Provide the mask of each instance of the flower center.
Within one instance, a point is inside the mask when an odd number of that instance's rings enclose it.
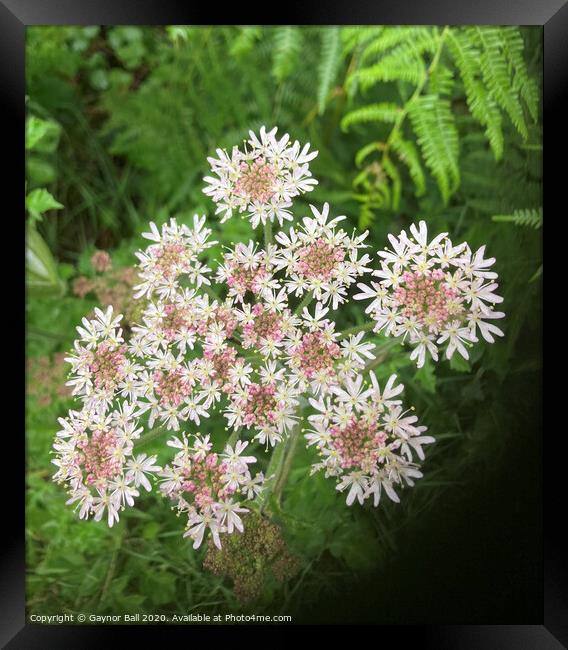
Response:
[[[247,388],[247,395],[242,405],[245,412],[244,422],[247,427],[254,425],[262,427],[273,423],[275,418],[275,410],[278,405],[274,396],[275,392],[275,386],[271,384],[267,385],[260,385],[252,383]]]
[[[222,389],[226,389],[227,393],[230,389],[231,384],[230,379],[229,372],[235,365],[237,357],[237,351],[231,347],[227,347],[222,352],[214,353],[208,350],[204,351],[204,357],[212,361],[213,363],[213,380],[221,384]]]
[[[329,374],[334,374],[333,366],[334,360],[340,356],[340,347],[335,343],[325,341],[321,332],[317,331],[304,334],[301,342],[293,351],[292,356],[298,360],[301,371],[305,374],[307,378],[311,378],[319,371],[323,369],[329,370]]]
[[[258,293],[259,287],[259,282],[265,279],[268,275],[266,269],[261,266],[254,268],[246,268],[244,265],[236,263],[226,265],[230,273],[227,278],[227,283],[240,297],[244,296],[247,291]]]
[[[98,388],[109,389],[114,389],[119,381],[124,375],[125,351],[125,345],[115,347],[107,342],[102,342],[93,354],[89,369],[93,373],[95,386]]]
[[[252,202],[268,203],[275,193],[274,184],[276,177],[276,173],[272,165],[265,163],[264,158],[260,157],[250,163],[242,161],[239,166],[239,176],[235,184],[235,193],[240,196]]]
[[[281,341],[284,335],[281,329],[282,313],[268,311],[260,304],[256,304],[251,311],[254,316],[253,321],[243,326],[243,342],[246,348],[252,346],[260,339],[269,339],[276,342]]]
[[[222,478],[226,471],[226,467],[224,463],[219,463],[218,455],[214,453],[210,453],[204,457],[194,457],[190,465],[183,468],[182,473],[184,480],[181,487],[183,492],[193,497],[194,505],[201,509],[205,510],[218,500],[235,492],[235,488],[223,484]]]
[[[153,378],[155,382],[155,392],[160,398],[161,404],[178,406],[183,400],[187,396],[191,393],[191,386],[189,381],[184,377],[181,369],[170,370],[165,372],[156,370],[153,374]]]
[[[182,309],[173,304],[167,304],[165,307],[165,315],[162,319],[161,326],[164,334],[168,340],[173,340],[180,331],[180,330],[188,328],[190,325],[190,321],[188,317],[187,310]]]
[[[101,431],[95,431],[88,441],[79,442],[78,446],[81,451],[77,459],[77,464],[82,467],[86,474],[86,484],[103,483],[119,474],[121,470],[121,462],[116,453],[119,440],[117,435],[112,431],[105,432]]]
[[[337,269],[339,264],[345,258],[345,253],[341,248],[332,246],[324,240],[320,238],[314,243],[303,247],[298,250],[299,260],[296,266],[298,273],[307,278],[319,279],[325,281],[329,280]]]
[[[370,471],[379,456],[379,449],[384,443],[386,439],[386,433],[377,429],[376,423],[352,417],[349,423],[344,426],[331,426],[330,431],[332,440],[331,444],[338,454],[340,459],[340,464],[343,469],[348,469],[352,467],[359,467],[364,471]]]
[[[422,324],[427,326],[432,331],[442,326],[450,319],[454,319],[461,314],[462,308],[458,300],[458,291],[446,285],[443,281],[444,275],[440,269],[432,271],[425,271],[405,272],[402,277],[402,281],[399,287],[394,291],[394,300],[401,308],[404,316],[414,318]]]
[[[181,243],[175,242],[161,244],[154,249],[154,256],[156,260],[156,264],[165,279],[170,279],[178,275],[183,269],[185,246]]]

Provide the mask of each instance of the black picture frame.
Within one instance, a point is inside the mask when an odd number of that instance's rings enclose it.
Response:
[[[238,6],[222,12],[223,24],[307,24],[487,24],[542,25],[544,32],[544,108],[551,132],[562,133],[559,122],[568,76],[568,2],[564,0],[517,0],[479,0],[471,2],[388,0],[371,4],[362,0],[346,3],[283,5],[277,19],[261,8],[246,17]],[[0,91],[5,115],[2,125],[5,131],[5,159],[9,159],[14,182],[6,185],[8,193],[20,187],[24,158],[23,135],[24,129],[25,65],[25,28],[30,25],[153,24],[214,24],[215,13],[165,0],[115,0],[111,2],[88,0],[0,0]],[[462,625],[418,626],[402,629],[381,625],[380,639],[388,644],[392,635],[397,644],[419,642],[421,647],[444,648],[522,649],[552,649],[568,647],[568,590],[561,532],[562,518],[554,515],[547,521],[544,548],[544,584],[542,620],[523,625]],[[16,509],[12,524],[4,529],[5,550],[2,556],[2,588],[0,594],[0,644],[9,649],[112,647],[124,642],[124,635],[143,635],[147,643],[157,628],[160,640],[169,630],[198,642],[204,634],[217,634],[211,627],[176,628],[68,626],[63,625],[49,626],[33,625],[25,622],[25,569],[23,504],[16,495],[22,479],[20,462],[14,462],[10,469],[15,475],[9,479]],[[547,476],[562,476],[562,456],[552,449],[546,464]],[[544,494],[553,502],[562,501],[562,509],[566,512],[565,500],[547,477]],[[555,175],[563,172],[551,164],[547,171],[552,195],[555,186],[562,188],[562,178],[555,183]],[[12,457],[25,458],[24,435]],[[13,196],[15,215],[21,211],[22,195]],[[563,138],[548,142],[551,148],[562,148]]]

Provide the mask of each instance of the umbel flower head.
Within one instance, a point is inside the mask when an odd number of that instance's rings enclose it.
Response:
[[[424,460],[423,446],[435,442],[412,411],[402,410],[401,386],[393,374],[382,389],[371,367],[377,366],[374,342],[364,338],[371,327],[378,336],[395,336],[412,346],[411,358],[421,367],[428,353],[437,361],[439,346],[450,359],[456,350],[467,359],[468,349],[481,335],[488,343],[504,333],[492,322],[505,316],[493,307],[501,302],[492,258],[485,259],[485,246],[473,253],[467,243],[454,246],[445,232],[429,241],[425,221],[396,237],[389,235],[391,247],[378,252],[378,263],[365,253],[367,232],[350,235],[339,226],[345,217],[331,217],[328,203],[285,232],[278,232],[273,243],[269,226],[264,249],[252,240],[225,249],[218,260],[205,262],[205,255],[214,244],[204,216],[195,215],[191,226],[172,219],[160,226],[150,222],[147,249],[137,252],[139,282],[133,289],[137,316],[121,328],[122,316],[109,307],[83,319],[72,351],[66,359],[71,368],[68,383],[82,408],[70,411],[54,441],[55,482],[65,483],[80,518],[105,518],[110,527],[118,520],[119,512],[159,480],[159,492],[186,516],[185,534],[197,549],[207,534],[219,548],[223,536],[241,532],[260,495],[267,504],[266,490],[281,490],[285,477],[250,473],[260,454],[283,443],[294,449],[307,403],[317,412],[308,416],[309,429],[304,429],[306,441],[320,456],[312,468],[334,478],[348,505],[371,498],[377,506],[383,493],[396,502],[400,490],[422,476],[418,462]],[[252,133],[245,152],[234,148],[231,156],[219,149],[205,192],[212,196],[226,220],[236,211],[247,212],[253,226],[291,219],[291,198],[314,188],[308,164],[317,153],[262,128],[258,137]],[[136,446],[144,428],[178,432],[166,444],[176,452],[164,469],[157,465],[157,457],[137,453]],[[337,332],[335,310],[348,301],[354,284],[360,291],[353,298],[370,301],[365,310],[372,322]],[[199,433],[215,412],[225,421],[224,431]],[[283,473],[289,467],[292,451],[274,457]],[[378,280],[359,281],[370,273]],[[216,433],[227,433],[220,445]]]
[[[68,417],[58,419],[62,427],[56,435],[54,446],[55,457],[53,462],[58,468],[53,480],[59,483],[66,483],[69,496],[67,503],[76,505],[81,519],[93,516],[97,522],[105,515],[110,528],[119,520],[119,512],[127,506],[133,506],[135,497],[139,496],[139,486],[150,492],[151,486],[148,477],[161,470],[156,464],[156,456],[134,453],[134,441],[138,439],[143,429],[137,423],[134,405],[124,402],[104,416],[86,408],[79,412],[71,410]]]
[[[203,191],[216,203],[216,214],[222,214],[221,223],[232,217],[234,212],[242,213],[249,218],[253,228],[277,220],[281,226],[284,220],[292,220],[290,209],[294,197],[314,189],[318,181],[313,178],[309,169],[309,162],[317,156],[317,151],[309,152],[309,143],[302,147],[298,141],[291,143],[289,134],[284,134],[279,140],[276,136],[277,127],[268,131],[262,126],[258,137],[253,131],[249,132],[250,138],[245,144],[244,152],[235,146],[230,155],[224,149],[217,149],[217,158],[209,157],[208,161],[213,175],[203,178],[207,185]]]
[[[241,455],[249,443],[238,441],[234,448],[227,444],[221,456],[212,451],[212,444],[207,436],[195,435],[191,443],[183,433],[181,438],[174,437],[166,444],[178,450],[170,466],[166,466],[160,474],[161,480],[160,490],[168,497],[175,501],[178,511],[187,514],[186,532],[183,537],[190,537],[193,541],[193,547],[198,548],[202,543],[205,533],[209,531],[215,545],[221,549],[220,535],[224,533],[243,532],[243,524],[240,515],[250,511],[242,507],[238,498],[252,499],[261,492],[264,477],[261,471],[253,479],[247,465],[256,463],[256,457]]]
[[[336,477],[338,491],[347,491],[346,501],[349,506],[357,500],[360,504],[373,495],[374,505],[378,505],[383,491],[395,502],[400,501],[394,487],[414,486],[414,479],[423,477],[413,459],[425,460],[422,445],[433,443],[434,437],[421,435],[426,431],[426,426],[417,426],[417,418],[412,411],[403,411],[402,402],[398,398],[405,386],[396,383],[396,375],[391,376],[382,391],[374,373],[369,371],[370,384],[365,382],[363,375],[358,375],[356,381],[348,380],[344,387],[335,387],[330,398],[309,399],[317,413],[308,418],[313,427],[305,435],[309,445],[315,445],[321,458],[312,468],[312,473],[323,469],[326,477]]]
[[[427,353],[437,362],[439,348],[443,346],[446,357],[450,360],[456,350],[465,359],[469,358],[468,347],[478,341],[478,331],[488,343],[494,343],[494,336],[503,336],[503,332],[491,321],[505,317],[505,313],[493,310],[493,306],[504,300],[494,292],[498,289],[497,274],[490,270],[496,258],[485,258],[485,245],[473,253],[466,242],[454,246],[446,233],[441,233],[428,243],[427,223],[420,221],[419,226],[410,225],[410,236],[403,230],[398,237],[388,235],[392,248],[377,252],[382,259],[380,267],[372,272],[379,280],[368,285],[359,282],[360,293],[353,297],[357,300],[372,300],[366,308],[376,322],[375,331],[389,336],[399,337],[413,347],[411,356],[419,368],[423,366]]]

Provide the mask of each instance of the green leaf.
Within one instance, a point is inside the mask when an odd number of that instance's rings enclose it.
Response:
[[[346,114],[341,121],[341,129],[345,131],[352,125],[355,124],[377,121],[389,123],[394,123],[399,116],[401,109],[399,105],[392,103],[384,102],[369,105],[356,109]]]
[[[66,286],[64,281],[59,277],[56,263],[47,245],[35,228],[33,224],[28,223],[26,227],[26,286],[29,291],[43,296],[50,295],[60,296],[64,295]]]
[[[61,131],[61,127],[55,122],[51,120],[44,120],[34,116],[30,116],[26,121],[25,146],[27,150],[35,150],[47,153],[51,153],[57,148]]]
[[[341,63],[341,39],[339,27],[322,28],[321,36],[322,46],[320,62],[318,66],[318,90],[317,94],[318,102],[318,111],[320,115],[324,113],[327,100],[330,90],[336,78],[339,67]]]
[[[471,373],[471,366],[468,360],[464,359],[459,353],[455,352],[452,356],[450,360],[450,367],[454,370],[458,372],[467,373]]]
[[[36,221],[40,219],[43,213],[53,209],[62,209],[64,206],[60,203],[44,188],[39,188],[34,190],[33,190],[26,196],[25,205],[33,221]]]
[[[433,394],[436,392],[436,376],[434,370],[434,365],[430,359],[426,359],[424,366],[415,372],[414,378],[422,387],[427,392]]]

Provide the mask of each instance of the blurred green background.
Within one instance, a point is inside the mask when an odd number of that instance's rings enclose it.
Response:
[[[542,223],[541,28],[493,27],[30,27],[27,32],[26,211],[27,229],[27,604],[29,613],[290,613],[296,621],[426,622],[445,612],[462,622],[510,611],[528,615],[538,610],[529,592],[537,579],[539,558],[537,513],[541,353]],[[425,461],[425,477],[396,504],[347,508],[331,480],[308,475],[313,453],[304,449],[297,455],[282,504],[270,523],[253,521],[248,537],[230,544],[221,556],[192,548],[181,536],[182,524],[159,495],[147,495],[111,530],[94,522],[79,522],[65,502],[64,491],[51,482],[50,450],[58,419],[74,404],[64,389],[63,353],[72,346],[76,324],[99,303],[112,304],[132,323],[137,311],[129,298],[133,263],[148,221],[189,220],[194,213],[207,214],[219,245],[263,236],[237,217],[220,227],[202,188],[208,157],[218,147],[231,147],[264,124],[320,150],[311,167],[319,187],[295,203],[295,217],[307,215],[308,203],[330,202],[333,214],[347,214],[351,227],[369,229],[373,251],[386,245],[386,236],[422,218],[431,232],[448,231],[455,242],[467,240],[473,248],[485,244],[500,276],[506,336],[493,345],[477,344],[469,364],[458,358],[416,370],[403,351],[393,350],[378,370],[380,378],[396,371],[407,386],[406,397],[437,440]],[[451,576],[477,581],[467,597],[456,600],[444,586]],[[337,314],[338,328],[364,322],[361,306],[353,304]],[[97,249],[109,252],[113,268],[99,272],[90,260]],[[201,428],[222,437],[223,419],[213,418]],[[437,548],[439,531],[456,540],[456,547]],[[163,456],[163,442],[153,441],[144,449]],[[439,562],[440,571],[426,579],[425,564]],[[484,597],[486,586],[493,585],[493,598]]]

